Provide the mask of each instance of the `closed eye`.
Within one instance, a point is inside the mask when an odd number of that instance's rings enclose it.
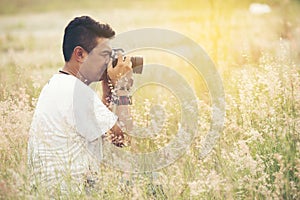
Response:
[[[104,51],[100,53],[100,56],[107,57],[107,56],[111,57],[112,53],[111,51]]]

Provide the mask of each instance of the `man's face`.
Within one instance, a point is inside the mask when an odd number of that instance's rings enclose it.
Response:
[[[98,38],[97,40],[98,44],[87,56],[85,60],[80,67],[79,71],[89,82],[93,82],[98,81],[102,78],[103,73],[104,73],[111,58],[111,54],[112,50],[109,43],[109,39],[105,38]]]

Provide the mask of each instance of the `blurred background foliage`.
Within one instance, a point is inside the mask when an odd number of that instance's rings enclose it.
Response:
[[[76,1],[68,0],[63,1],[57,0],[48,1],[46,0],[1,0],[0,5],[0,14],[13,14],[20,13],[37,12],[41,12],[61,10],[87,9],[94,9],[101,10],[117,8],[138,8],[142,9],[154,7],[162,9],[186,9],[199,10],[199,8],[219,7],[225,12],[229,12],[233,9],[240,9],[242,8],[247,9],[250,3],[257,2],[262,3],[266,3],[271,6],[279,6],[283,4],[294,2],[299,2],[299,0],[291,0],[291,2],[288,0],[262,0],[258,1],[250,0],[240,0],[242,1],[230,0],[225,1],[217,0],[172,0],[161,1],[155,0],[150,1],[148,0],[136,0],[126,1],[122,0],[106,1],[80,0]]]

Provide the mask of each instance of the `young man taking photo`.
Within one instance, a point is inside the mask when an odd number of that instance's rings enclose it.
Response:
[[[63,53],[65,61],[64,67],[48,81],[42,90],[37,103],[30,130],[28,145],[28,161],[31,183],[35,187],[41,186],[49,191],[56,189],[67,191],[71,190],[82,191],[86,182],[93,181],[93,174],[97,173],[102,157],[102,138],[107,133],[111,133],[113,137],[113,143],[118,146],[123,146],[124,132],[132,127],[129,105],[131,101],[128,91],[132,85],[132,64],[129,56],[123,57],[119,53],[116,67],[112,67],[112,49],[109,43],[115,33],[109,25],[100,23],[87,16],[81,16],[72,20],[65,29],[63,41]],[[102,80],[103,97],[101,101],[89,85],[93,82]],[[116,115],[111,111],[111,106],[114,106]]]

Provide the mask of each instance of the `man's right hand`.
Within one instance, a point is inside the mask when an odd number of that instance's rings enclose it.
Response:
[[[120,52],[118,55],[117,65],[114,68],[112,65],[112,61],[110,61],[110,62],[107,69],[107,73],[114,87],[117,85],[119,89],[120,88],[122,87],[126,88],[130,88],[132,85],[132,67],[131,58],[130,56],[126,56],[125,60]]]

